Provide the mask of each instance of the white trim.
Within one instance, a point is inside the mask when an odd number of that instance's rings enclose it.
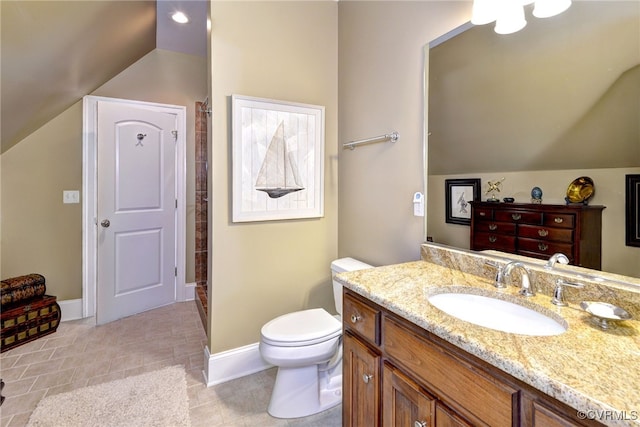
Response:
[[[462,33],[475,26],[470,22],[466,22],[450,31],[445,34],[440,36],[433,40],[428,43],[427,48],[433,48]]]
[[[83,253],[82,313],[83,317],[93,317],[96,313],[96,305],[97,221],[96,215],[97,209],[97,152],[96,148],[97,122],[97,110],[98,102],[114,102],[147,107],[152,110],[175,114],[178,119],[178,136],[176,144],[176,197],[178,201],[176,212],[176,258],[177,274],[175,282],[175,302],[186,301],[189,294],[185,286],[186,221],[186,107],[180,106],[113,98],[94,96],[84,96],[83,101],[83,215],[82,229]]]
[[[205,382],[208,387],[258,372],[269,368],[273,366],[263,360],[259,351],[259,343],[255,343],[211,355],[207,346],[204,350],[204,364],[205,368],[203,372]]]
[[[191,282],[189,283],[185,283],[184,290],[184,300],[182,301],[193,301],[195,298],[195,290],[197,283],[195,282]]]
[[[61,322],[75,320],[83,318],[83,299],[74,299],[72,300],[67,300],[57,301],[60,306],[61,316]]]

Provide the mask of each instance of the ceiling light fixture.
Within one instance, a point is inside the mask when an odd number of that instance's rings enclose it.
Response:
[[[506,0],[503,4],[501,9],[498,12],[494,31],[499,34],[509,34],[514,33],[522,29],[526,26],[527,22],[525,18],[524,7],[520,4],[512,0]]]
[[[171,16],[174,21],[181,24],[184,24],[189,22],[189,18],[182,12],[180,11],[176,11],[178,12],[174,12]]]
[[[568,9],[571,5],[571,0],[537,0],[533,11],[533,15],[538,18],[545,18],[554,16],[563,12]]]
[[[474,0],[473,5],[471,22],[475,25],[483,25],[496,21],[495,32],[501,34],[508,34],[516,32],[527,26],[524,11],[524,6],[535,2],[533,15],[538,18],[545,18],[557,15],[563,12],[569,8],[571,4],[571,0],[534,0],[503,0]]]

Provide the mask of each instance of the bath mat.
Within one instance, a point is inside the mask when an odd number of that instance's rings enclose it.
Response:
[[[128,427],[190,427],[189,409],[186,376],[183,366],[174,366],[119,380],[87,387],[47,397],[40,401],[30,418],[28,427],[81,427],[91,426]]]

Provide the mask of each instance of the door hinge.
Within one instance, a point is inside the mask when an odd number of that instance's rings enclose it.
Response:
[[[174,276],[177,277],[177,265],[174,269]]]
[[[173,136],[175,141],[177,141],[178,137],[178,131],[176,130],[172,130],[171,132]]]
[[[178,206],[178,199],[175,199],[175,207],[177,210]]]

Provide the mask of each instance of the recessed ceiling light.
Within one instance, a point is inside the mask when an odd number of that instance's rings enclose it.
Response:
[[[178,11],[179,12],[175,12],[172,14],[172,18],[175,22],[183,24],[189,22],[189,18],[182,12]]]

